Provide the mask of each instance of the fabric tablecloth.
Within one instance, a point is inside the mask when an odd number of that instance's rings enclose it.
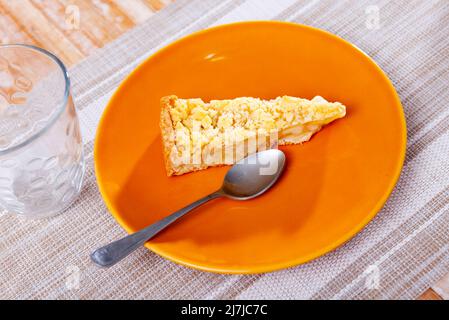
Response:
[[[414,298],[449,271],[449,89],[449,1],[377,1],[373,0],[349,1],[292,1],[229,0],[187,1],[179,0],[70,69],[73,94],[81,122],[87,165],[84,187],[79,198],[66,212],[54,218],[42,220],[28,220],[4,211],[0,217],[0,298],[95,299],[172,299],[176,298],[197,299],[259,299],[263,298],[288,299]],[[310,25],[332,32],[355,44],[372,57],[390,77],[402,100],[406,116],[408,131],[407,155],[401,177],[389,200],[373,221],[345,245],[310,263],[273,273],[254,275],[221,275],[193,270],[170,262],[142,247],[123,263],[108,269],[99,269],[90,262],[89,255],[94,248],[126,234],[108,212],[97,189],[93,167],[92,148],[97,124],[108,99],[126,75],[153,52],[182,36],[211,26],[241,20],[285,20]]]

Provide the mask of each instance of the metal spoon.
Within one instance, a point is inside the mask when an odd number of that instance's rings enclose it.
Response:
[[[227,173],[224,179],[221,189],[199,200],[141,230],[98,249],[91,254],[91,259],[100,266],[104,267],[108,267],[113,265],[121,260],[171,224],[195,208],[213,199],[221,197],[225,197],[237,200],[246,200],[254,198],[260,195],[270,188],[278,179],[283,170],[285,162],[285,156],[283,152],[275,149],[271,149],[253,154],[236,163]]]

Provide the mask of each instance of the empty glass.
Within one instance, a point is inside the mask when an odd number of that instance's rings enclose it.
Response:
[[[80,192],[84,173],[83,147],[77,115],[70,94],[70,84],[66,69],[59,59],[47,51],[36,47],[24,45],[0,45],[0,206],[8,211],[18,213],[30,217],[45,217],[61,212],[70,205]]]

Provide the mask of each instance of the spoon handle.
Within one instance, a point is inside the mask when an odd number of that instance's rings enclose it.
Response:
[[[91,259],[98,265],[104,267],[110,267],[124,258],[175,221],[197,207],[211,200],[222,196],[223,194],[219,191],[217,191],[196,201],[174,213],[160,220],[137,232],[111,243],[96,250],[91,255]]]

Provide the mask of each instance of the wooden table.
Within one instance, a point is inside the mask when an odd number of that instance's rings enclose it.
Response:
[[[46,49],[56,54],[68,66],[72,65],[91,54],[96,49],[113,40],[131,28],[141,23],[174,0],[0,0],[0,44],[15,43],[22,43],[33,44]],[[435,291],[444,292],[449,296],[449,275],[420,295],[419,299],[428,300],[439,300],[443,298]]]
[[[136,25],[144,21],[163,7],[171,2],[171,0],[0,0],[0,43],[22,43],[33,44],[44,48],[56,54],[66,65],[70,66],[91,54],[95,49],[103,46]]]

